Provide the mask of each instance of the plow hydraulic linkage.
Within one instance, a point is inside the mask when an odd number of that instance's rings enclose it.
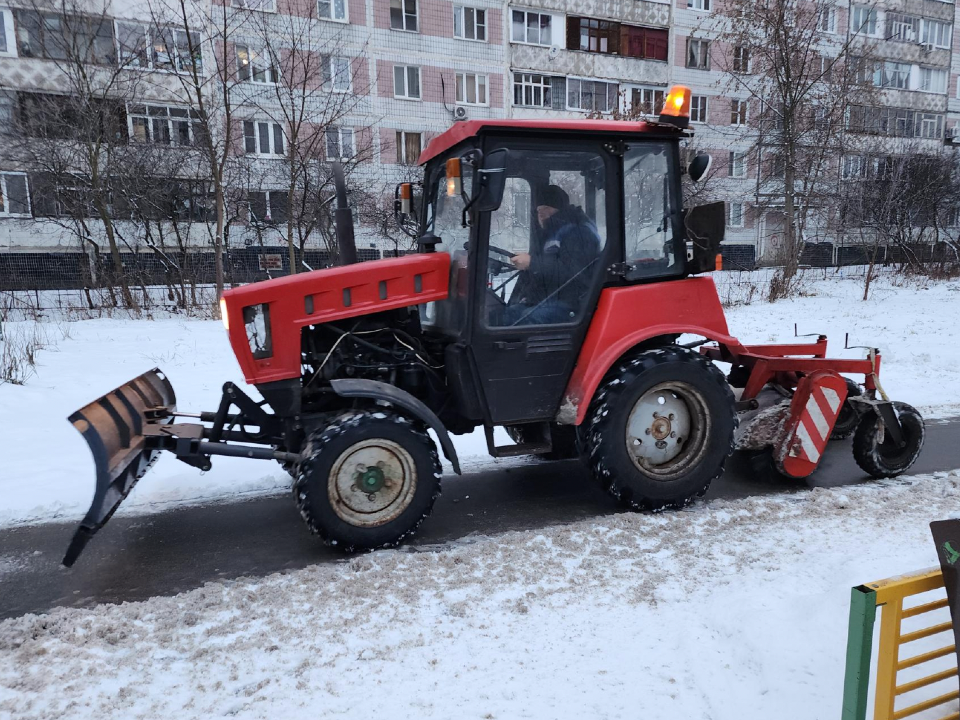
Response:
[[[211,456],[216,455],[296,463],[301,457],[297,454],[274,449],[282,440],[282,423],[232,383],[226,382],[217,412],[183,413],[177,411],[175,394],[169,380],[156,368],[124,384],[75,412],[69,420],[84,437],[94,458],[96,473],[96,488],[91,506],[74,535],[63,560],[64,566],[71,567],[90,539],[110,518],[138,481],[156,461],[162,451],[168,451],[185,463],[205,471],[211,468]],[[200,423],[176,423],[176,417],[196,418]]]

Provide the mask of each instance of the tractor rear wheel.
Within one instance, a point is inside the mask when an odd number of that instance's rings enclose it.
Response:
[[[425,427],[404,417],[381,410],[351,412],[340,416],[324,429],[311,434],[306,442],[294,485],[294,492],[300,512],[311,531],[329,543],[347,551],[393,546],[414,532],[431,510],[440,492],[441,465],[436,448]]]
[[[894,401],[893,405],[899,418],[904,442],[904,447],[899,447],[885,430],[884,425],[878,413],[869,411],[861,419],[853,438],[853,455],[859,467],[875,478],[890,478],[901,474],[911,467],[919,455],[924,441],[924,425],[922,417],[913,407],[905,403]]]
[[[585,424],[584,448],[594,476],[608,492],[630,508],[654,510],[682,507],[706,492],[712,480],[721,475],[726,458],[733,451],[734,431],[737,423],[733,393],[722,372],[711,362],[697,353],[679,347],[666,347],[647,351],[621,363],[609,374],[591,404]]]

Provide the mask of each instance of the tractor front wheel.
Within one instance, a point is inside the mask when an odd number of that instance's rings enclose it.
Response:
[[[428,514],[440,492],[441,467],[436,448],[425,427],[404,417],[380,410],[351,412],[340,416],[325,428],[310,435],[304,447],[303,459],[298,466],[294,492],[302,516],[312,532],[346,551],[394,546],[413,533]]]
[[[924,425],[922,417],[913,407],[905,403],[894,401],[893,405],[900,421],[903,443],[902,447],[893,441],[878,413],[872,411],[863,415],[854,435],[853,444],[853,456],[860,468],[875,478],[890,478],[901,474],[910,468],[919,456],[924,440]]]
[[[647,351],[623,362],[610,373],[591,404],[585,424],[584,445],[593,474],[605,489],[629,508],[655,510],[681,507],[705,493],[712,480],[721,474],[727,456],[732,452],[736,417],[733,393],[722,372],[711,362],[699,354],[676,346]]]

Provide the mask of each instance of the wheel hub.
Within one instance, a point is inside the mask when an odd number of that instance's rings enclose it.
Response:
[[[399,444],[383,438],[373,438],[356,443],[347,449],[337,458],[331,469],[328,483],[329,498],[336,514],[342,519],[357,527],[374,527],[391,521],[402,513],[413,498],[417,480],[415,464],[409,453]]]
[[[663,383],[650,389],[639,398],[627,419],[626,432],[626,446],[630,457],[640,469],[651,471],[665,470],[682,456],[695,432],[697,403],[691,398],[686,398],[686,392],[680,384]]]

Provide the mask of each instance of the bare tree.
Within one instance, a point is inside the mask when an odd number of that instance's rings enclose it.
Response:
[[[752,142],[748,156],[758,168],[756,197],[758,213],[782,208],[783,239],[777,249],[775,261],[780,265],[769,290],[771,300],[791,293],[806,239],[828,224],[836,208],[835,195],[837,166],[835,160],[842,152],[845,119],[850,106],[867,102],[872,90],[861,82],[870,51],[854,36],[824,34],[821,30],[832,29],[838,21],[836,8],[827,0],[799,3],[792,0],[731,0],[726,25],[720,33],[714,60],[726,73],[729,95],[749,101],[748,121]]]

